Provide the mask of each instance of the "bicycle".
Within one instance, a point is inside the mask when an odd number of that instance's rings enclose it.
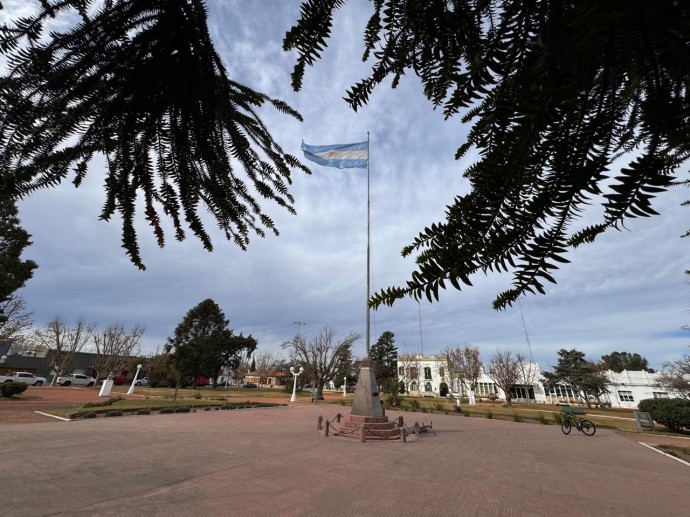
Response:
[[[588,420],[563,412],[564,419],[561,425],[561,430],[564,434],[568,435],[573,427],[577,428],[577,430],[588,436],[594,435],[596,431],[596,427],[595,424]]]

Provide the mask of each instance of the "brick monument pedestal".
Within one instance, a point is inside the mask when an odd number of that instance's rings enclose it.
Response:
[[[365,358],[361,363],[358,382],[356,386],[353,404],[350,416],[340,421],[337,434],[367,440],[373,440],[400,439],[400,429],[396,428],[395,422],[387,419],[379,393],[374,371],[369,358]]]

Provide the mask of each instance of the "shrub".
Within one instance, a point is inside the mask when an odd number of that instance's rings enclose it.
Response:
[[[486,418],[489,419],[493,419],[493,413],[491,409],[489,409],[486,413]]]
[[[674,431],[678,431],[684,428],[690,428],[690,400],[677,398],[672,399],[646,399],[640,402],[639,407],[640,411],[650,412],[653,419],[657,422]]]
[[[161,408],[159,412],[161,414],[170,414],[174,412],[174,408],[170,407],[165,407],[167,408]]]
[[[232,406],[228,403],[225,403],[220,406],[220,409],[225,410],[233,408],[234,410],[234,406]]]
[[[119,410],[111,410],[105,413],[105,417],[116,417],[123,416],[123,412]]]
[[[556,425],[561,425],[563,421],[563,417],[561,413],[560,412],[556,412],[554,413],[553,414],[553,419]]]
[[[178,407],[174,408],[174,410],[175,413],[189,413],[191,410],[191,408],[189,407]]]
[[[16,394],[20,394],[27,390],[28,384],[20,382],[9,382],[0,384],[0,395],[3,397],[10,397]]]
[[[520,422],[522,421],[522,417],[516,412],[518,411],[513,411],[512,418],[514,422]]]
[[[421,405],[419,401],[415,399],[412,399],[410,402],[409,406],[412,411],[419,411]]]
[[[441,411],[445,410],[445,406],[444,404],[440,402],[436,402],[434,405],[434,408],[439,411]]]
[[[543,412],[539,412],[541,413],[538,413],[537,418],[538,422],[542,423],[540,424],[548,425],[548,421],[547,421],[545,416]]]
[[[463,410],[462,412],[465,417],[470,417],[470,412],[467,410]]]
[[[200,392],[196,392],[194,395],[194,399],[197,399],[198,400],[202,398],[202,396]]]
[[[136,414],[139,415],[148,415],[150,414],[150,410],[146,409],[140,409],[142,410],[138,410]]]
[[[456,406],[458,405],[454,406],[454,411],[457,413],[462,413],[463,411],[461,406]]]
[[[124,399],[120,396],[110,397],[107,401],[99,402],[92,402],[86,403],[82,406],[83,408],[100,407],[110,406],[114,404],[114,403]]]
[[[79,416],[83,418],[95,418],[97,417],[97,413],[93,411],[87,411],[82,413],[81,413],[77,416]]]
[[[204,411],[210,411],[211,409],[211,407],[208,407],[208,406],[204,408]]]

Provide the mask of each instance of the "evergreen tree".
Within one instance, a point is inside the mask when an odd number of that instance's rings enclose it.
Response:
[[[559,358],[553,372],[542,372],[547,386],[552,386],[557,383],[568,386],[586,402],[588,408],[591,404],[590,395],[598,400],[601,395],[607,391],[608,380],[605,375],[603,365],[587,360],[584,353],[575,349],[570,350],[562,349],[558,351]]]
[[[21,256],[25,248],[31,244],[29,233],[20,226],[15,199],[5,190],[0,187],[0,324],[6,322],[9,315],[5,312],[13,306],[12,301],[18,299],[14,293],[23,287],[28,280],[33,276],[33,272],[38,266],[33,260],[22,260]]]
[[[0,53],[11,65],[9,73],[0,79],[0,173],[11,193],[22,195],[59,184],[72,173],[75,187],[82,183],[94,154],[106,156],[105,200],[100,217],[107,221],[116,214],[122,217],[123,246],[134,263],[144,269],[138,246],[134,218],[139,194],[143,199],[143,210],[160,246],[166,242],[161,217],[169,217],[179,241],[186,237],[182,218],[208,251],[213,248],[200,214],[211,213],[225,237],[244,249],[248,245],[250,231],[264,237],[266,230],[278,234],[273,222],[263,211],[256,198],[268,199],[294,213],[292,196],[288,192],[292,169],[309,170],[293,156],[282,152],[257,113],[262,105],[270,105],[281,112],[301,120],[300,115],[283,102],[271,98],[231,79],[209,36],[205,0],[41,0],[35,14],[0,26]]]
[[[380,390],[390,395],[394,395],[398,393],[397,357],[398,353],[397,348],[394,343],[394,333],[390,331],[385,331],[371,348],[369,355],[376,378]]]
[[[602,356],[602,364],[605,369],[609,369],[620,374],[623,370],[634,371],[644,370],[653,373],[655,370],[648,368],[648,360],[637,353],[621,352],[614,351],[611,354]]]
[[[544,282],[555,282],[554,271],[566,261],[567,250],[592,241],[609,229],[620,229],[627,218],[654,216],[653,199],[673,184],[689,184],[688,178],[677,180],[673,173],[686,166],[690,153],[690,95],[686,84],[690,73],[690,10],[686,2],[667,0],[643,2],[484,0],[376,0],[364,36],[364,59],[374,59],[371,75],[354,85],[345,96],[353,110],[366,104],[375,87],[390,80],[394,89],[404,74],[415,73],[421,80],[425,96],[449,118],[458,116],[472,127],[456,152],[457,160],[471,152],[480,158],[464,172],[472,188],[447,207],[445,222],[429,224],[413,243],[402,250],[405,257],[417,252],[417,269],[405,286],[386,289],[373,296],[374,307],[407,296],[438,299],[440,287],[471,285],[471,275],[493,271],[512,271],[513,287],[497,296],[493,307],[504,308],[526,292],[544,293]],[[302,3],[299,22],[285,35],[284,49],[299,54],[292,76],[293,89],[300,90],[306,66],[314,64],[326,47],[336,10],[348,2],[309,0]],[[589,204],[602,203],[599,219],[583,229],[574,224]]]
[[[185,378],[201,376],[207,376],[212,378],[214,383],[222,368],[234,368],[239,362],[243,353],[253,352],[258,344],[253,337],[235,336],[229,326],[229,322],[220,308],[212,299],[206,299],[190,310],[176,328],[174,337],[168,339],[166,349],[170,354],[171,361],[179,375],[178,386]]]

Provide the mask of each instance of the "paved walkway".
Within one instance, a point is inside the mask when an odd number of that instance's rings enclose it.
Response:
[[[593,438],[576,433],[564,437],[558,427],[446,415],[419,415],[403,412],[404,418],[421,417],[432,421],[437,434],[406,442],[360,442],[340,437],[323,437],[316,429],[318,415],[333,418],[341,406],[303,405],[293,407],[139,416],[5,426],[0,433],[0,458],[3,474],[0,484],[0,516],[88,515],[95,516],[230,516],[241,515],[324,516],[506,516],[576,515],[617,516],[646,515],[687,516],[687,489],[690,484],[690,468],[608,430],[600,430]]]

